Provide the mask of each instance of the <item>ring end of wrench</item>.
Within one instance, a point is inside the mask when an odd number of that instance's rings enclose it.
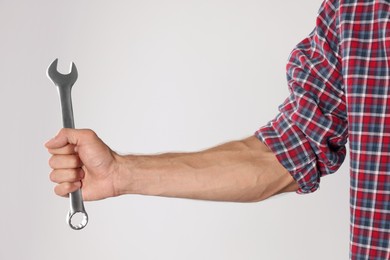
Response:
[[[88,221],[88,216],[86,212],[79,211],[73,212],[69,211],[67,215],[67,222],[72,229],[76,230],[80,230],[82,229],[87,225]]]

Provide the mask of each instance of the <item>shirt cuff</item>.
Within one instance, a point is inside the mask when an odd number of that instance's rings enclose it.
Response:
[[[254,133],[262,142],[272,150],[279,161],[291,175],[298,184],[300,186],[296,193],[303,194],[310,193],[315,191],[318,189],[320,181],[320,175],[317,168],[316,156],[304,134],[293,124],[290,121],[285,115],[281,113],[274,119]]]

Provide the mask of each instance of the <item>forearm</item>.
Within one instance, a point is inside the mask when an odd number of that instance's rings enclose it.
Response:
[[[201,152],[189,153],[171,153],[149,156],[117,156],[118,168],[115,182],[118,195],[125,194],[136,194],[197,199],[205,200],[247,202],[263,200],[271,196],[282,192],[293,191],[297,189],[296,183],[289,174],[279,163],[273,154],[268,148],[255,137],[251,137],[243,140],[231,142]]]

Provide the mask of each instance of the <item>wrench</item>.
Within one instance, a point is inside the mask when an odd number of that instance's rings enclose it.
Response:
[[[47,69],[47,75],[49,78],[57,87],[60,99],[62,113],[63,127],[66,128],[75,128],[74,123],[73,111],[72,106],[71,91],[72,87],[77,80],[78,74],[75,64],[72,61],[71,69],[70,73],[65,75],[58,72],[57,67],[58,59],[55,59]],[[67,216],[67,221],[70,227],[75,230],[79,230],[83,228],[87,225],[88,221],[88,216],[85,210],[82,195],[81,189],[79,189],[69,194],[70,202],[70,209]]]

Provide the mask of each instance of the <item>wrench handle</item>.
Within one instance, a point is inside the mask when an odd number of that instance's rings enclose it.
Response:
[[[72,104],[71,91],[72,86],[60,86],[62,87],[58,87],[58,89],[60,100],[62,115],[63,127],[66,128],[70,128],[74,129],[75,128],[73,112]]]
[[[87,225],[88,221],[88,216],[85,210],[82,195],[81,189],[79,189],[69,194],[70,204],[70,209],[67,216],[67,221],[70,227],[75,230],[79,230],[83,228]],[[72,103],[71,95],[71,91],[72,85],[66,85],[64,86],[58,87],[58,90],[60,99],[62,115],[63,125],[64,128],[75,128],[74,121]],[[81,219],[79,218],[81,215]]]

